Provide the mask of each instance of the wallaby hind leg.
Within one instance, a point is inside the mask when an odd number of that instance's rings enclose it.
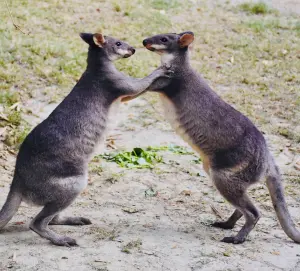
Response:
[[[51,241],[53,244],[61,246],[72,246],[77,245],[76,240],[69,237],[60,235],[54,232],[48,228],[48,225],[51,220],[62,210],[66,208],[73,201],[69,201],[68,203],[63,206],[59,205],[55,202],[50,203],[46,204],[39,214],[34,218],[30,224],[30,229],[32,230],[41,236]]]
[[[244,225],[237,235],[232,237],[226,237],[221,240],[223,242],[236,244],[243,243],[248,235],[254,227],[258,221],[260,217],[259,211],[257,209],[253,204],[249,198],[246,193],[247,186],[243,182],[242,180],[235,178],[232,180],[217,178],[212,178],[217,188],[223,196],[241,212],[244,216],[246,221]],[[237,217],[238,212],[234,215]]]
[[[49,225],[75,225],[73,226],[80,225],[78,226],[85,225],[89,225],[93,223],[87,218],[81,217],[60,217],[60,215],[56,215],[49,223]]]
[[[237,209],[235,209],[234,213],[229,217],[227,221],[217,221],[210,225],[213,227],[215,227],[225,229],[233,229],[236,223],[243,215],[243,213]]]

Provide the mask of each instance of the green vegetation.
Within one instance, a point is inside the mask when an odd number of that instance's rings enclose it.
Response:
[[[239,6],[242,11],[248,12],[254,14],[266,14],[272,12],[272,9],[269,8],[266,3],[262,2],[255,3],[251,2],[248,2],[244,3]]]
[[[9,107],[18,102],[23,106],[29,98],[51,102],[59,102],[72,88],[83,72],[86,64],[87,45],[81,41],[78,33],[102,31],[104,34],[118,37],[127,41],[138,49],[133,57],[119,61],[115,64],[122,71],[136,77],[143,77],[160,65],[159,56],[144,49],[141,43],[143,38],[157,33],[176,32],[191,30],[195,33],[191,65],[200,72],[218,94],[248,116],[267,133],[278,134],[282,123],[289,132],[289,139],[300,133],[298,127],[300,110],[299,76],[300,64],[299,52],[300,36],[300,22],[298,16],[281,14],[262,2],[257,3],[247,2],[234,8],[229,2],[210,6],[209,1],[196,2],[192,1],[174,1],[160,0],[104,1],[86,0],[83,8],[78,8],[79,3],[72,1],[8,1],[11,10],[16,22],[27,35],[15,29],[3,3],[0,25],[0,108],[3,104],[6,119],[11,114],[9,122],[1,120],[1,126],[7,126],[9,131],[23,125],[22,117],[24,113],[11,113]],[[21,124],[10,128],[10,121]]]
[[[147,147],[147,150],[150,151],[168,151],[172,152],[176,154],[185,155],[190,155],[195,153],[189,151],[184,147],[176,145],[171,144],[168,146],[163,146],[153,147],[151,146]]]
[[[131,241],[126,244],[123,246],[121,251],[125,253],[129,253],[128,254],[132,253],[132,250],[135,249],[140,250],[142,243],[143,242],[139,239],[136,240],[132,241]]]
[[[3,91],[4,92],[0,92],[0,104],[5,105],[3,106],[9,107],[13,105],[18,102],[19,102],[19,94],[15,92]]]
[[[129,168],[153,168],[155,163],[163,162],[162,161],[162,157],[157,154],[156,152],[150,151],[145,150],[141,148],[135,148],[131,151],[128,151],[120,152],[116,154],[112,153],[110,154],[106,154],[98,156],[108,161],[117,163],[119,166]]]
[[[15,92],[4,91],[0,93],[0,109],[2,108],[2,112],[0,111],[0,127],[6,127],[4,135],[4,142],[6,145],[18,148],[25,138],[30,130],[28,123],[22,119],[22,110],[20,107],[20,98],[19,93]]]
[[[145,149],[141,148],[135,148],[131,151],[123,151],[116,153],[107,153],[102,155],[98,155],[93,158],[92,162],[99,162],[100,158],[110,162],[116,162],[120,167],[141,169],[142,168],[154,168],[155,164],[164,162],[162,156],[158,155],[157,152],[168,151],[180,155],[193,155],[194,153],[189,151],[184,147],[172,144],[168,146],[160,146],[156,147],[150,146]],[[91,170],[99,175],[101,171],[102,173],[102,168],[95,167]],[[198,160],[193,160],[194,163],[200,163],[201,159],[196,159]]]

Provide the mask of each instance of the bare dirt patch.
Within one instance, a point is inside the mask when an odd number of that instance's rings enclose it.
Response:
[[[93,221],[92,225],[83,227],[53,226],[59,232],[76,238],[80,246],[75,248],[63,248],[54,246],[28,229],[28,222],[37,213],[38,208],[22,205],[18,213],[6,228],[2,230],[0,237],[1,243],[0,250],[1,270],[68,270],[72,267],[76,270],[247,270],[298,270],[300,261],[299,246],[288,239],[278,224],[265,185],[261,184],[253,188],[251,194],[264,214],[246,243],[236,246],[218,242],[226,235],[234,234],[242,224],[242,220],[232,232],[212,228],[208,225],[218,218],[212,208],[218,209],[217,213],[225,219],[233,209],[219,194],[205,176],[201,165],[191,162],[197,158],[193,154],[183,155],[167,152],[161,152],[165,164],[157,164],[153,170],[145,169],[130,170],[118,167],[115,163],[101,161],[91,162],[91,169],[101,165],[101,172],[91,173],[88,188],[66,212],[70,215],[87,216]],[[115,136],[114,144],[117,148],[130,150],[134,147],[163,146],[171,143],[186,147],[180,138],[176,136],[167,123],[155,121],[155,115],[160,116],[160,112],[156,112],[143,97],[122,106],[120,114],[122,122],[111,132],[111,136],[122,134],[119,138]],[[298,178],[295,182],[286,180],[287,198],[290,210],[296,222],[300,223],[299,209],[300,203]],[[13,160],[7,160],[8,170],[2,169],[1,205],[3,203],[10,183]],[[291,162],[292,158],[287,155],[283,158],[277,155],[277,159],[284,164]],[[286,166],[286,173],[297,174],[290,166]],[[148,127],[143,126],[148,119],[153,121]],[[145,109],[149,110],[149,115],[143,116]],[[146,193],[150,189],[158,193]]]

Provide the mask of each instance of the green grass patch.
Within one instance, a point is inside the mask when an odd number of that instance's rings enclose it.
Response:
[[[1,104],[8,107],[11,106],[16,103],[19,102],[19,94],[17,92],[3,91],[4,92],[0,92],[0,104]]]
[[[262,2],[255,3],[249,2],[247,2],[240,5],[239,6],[239,7],[242,11],[247,12],[253,14],[265,14],[270,13],[274,10],[272,9],[270,9],[266,3]]]
[[[186,147],[171,144],[167,146],[161,146],[155,147],[151,146],[147,147],[147,150],[150,151],[168,151],[172,152],[176,154],[183,155],[191,155],[195,153],[188,151]]]
[[[162,10],[166,10],[174,8],[178,8],[180,5],[180,1],[176,0],[150,0],[149,2],[150,6],[156,9]]]
[[[97,156],[108,161],[117,163],[120,167],[131,168],[135,168],[139,169],[144,168],[154,168],[155,163],[159,163],[162,162],[162,157],[155,152],[153,151],[145,150],[141,148],[135,148],[131,151],[125,151],[117,153],[113,153],[101,155]]]
[[[5,144],[16,149],[18,149],[30,131],[30,127],[28,125],[24,124],[25,125],[21,125],[13,127],[6,135],[4,141]]]
[[[299,16],[279,13],[262,2],[256,3],[249,0],[235,8],[230,2],[211,5],[211,1],[147,0],[102,1],[86,0],[83,8],[78,8],[73,1],[25,1],[9,1],[9,5],[16,22],[26,32],[30,31],[31,35],[25,35],[15,29],[11,22],[9,13],[3,9],[0,25],[0,105],[7,108],[20,100],[14,93],[18,93],[24,103],[28,98],[41,100],[41,93],[50,87],[52,93],[44,94],[48,102],[61,100],[73,87],[86,67],[87,47],[77,33],[101,31],[105,34],[126,40],[130,44],[138,49],[134,56],[116,62],[117,68],[134,77],[144,77],[160,65],[159,56],[143,48],[142,41],[145,37],[161,33],[191,30],[196,34],[191,57],[191,64],[209,83],[218,94],[248,116],[267,133],[274,127],[273,133],[278,133],[279,124],[274,124],[273,118],[282,118],[291,125],[285,129],[291,133],[295,125],[299,125],[299,85],[298,72],[300,68],[299,50],[300,38],[300,27]],[[12,113],[10,120],[18,124],[18,116]],[[10,128],[10,122],[2,122]],[[5,112],[5,118],[11,112]],[[14,129],[22,125],[17,126],[13,125]]]

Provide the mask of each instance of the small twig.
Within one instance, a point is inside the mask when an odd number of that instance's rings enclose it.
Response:
[[[3,120],[9,122],[9,119],[5,116],[0,114],[0,120]]]
[[[106,145],[111,148],[116,150],[118,148],[113,145],[109,143]]]
[[[16,24],[13,18],[11,11],[7,2],[7,0],[5,0],[6,6],[10,16],[12,22],[15,28],[21,32],[26,35],[29,35],[30,32],[27,33],[22,30],[21,27]]]
[[[13,255],[12,259],[15,263],[17,255],[15,251],[13,254]]]
[[[221,215],[220,211],[216,209],[213,205],[210,205],[211,208],[213,212],[216,216],[218,218],[222,220],[223,220],[223,216]]]

